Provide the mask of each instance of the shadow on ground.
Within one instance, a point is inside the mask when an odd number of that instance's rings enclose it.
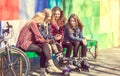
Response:
[[[90,72],[86,72],[82,71],[78,72],[72,72],[71,71],[70,76],[120,76],[120,47],[116,48],[111,48],[103,50],[100,50],[98,56],[97,62],[95,62],[91,56],[90,56],[88,52],[88,59],[91,66],[90,68]],[[39,68],[39,63],[35,63],[30,66],[32,66],[30,74],[30,76],[39,76],[40,71]],[[55,74],[50,74],[50,76],[64,76],[63,74],[59,74],[53,73]]]

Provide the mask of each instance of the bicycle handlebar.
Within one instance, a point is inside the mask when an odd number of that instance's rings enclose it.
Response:
[[[5,33],[9,33],[9,29],[12,28],[12,24],[11,26],[7,21],[6,24],[7,22],[7,27],[6,25],[7,29],[3,29],[2,33],[4,34]]]
[[[5,41],[9,39],[13,36],[13,34],[11,36],[8,36],[10,32],[11,32],[10,29],[12,29],[12,25],[10,25],[8,22],[6,22],[7,23],[7,26],[6,26],[7,28],[6,29],[2,29],[2,36],[0,36],[0,44],[2,41]],[[7,36],[8,36],[8,37]]]

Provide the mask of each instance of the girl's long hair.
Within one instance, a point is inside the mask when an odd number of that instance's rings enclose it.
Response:
[[[49,8],[46,8],[42,11],[45,15],[45,21],[47,21],[48,16],[53,13],[52,12]]]
[[[60,26],[65,24],[66,20],[66,18],[63,11],[58,7],[54,7],[52,10],[52,21],[50,22],[55,23],[55,21],[59,26],[60,24]],[[61,13],[59,20],[58,19],[57,23],[54,18],[55,11],[60,11],[60,15]]]
[[[73,32],[72,31],[72,25],[70,23],[70,19],[73,18],[75,19],[76,25],[76,29],[78,27],[80,30],[81,32],[83,30],[83,26],[79,19],[79,18],[76,14],[72,14],[69,18],[68,21],[68,25],[69,31]]]
[[[36,21],[34,22],[38,23],[42,22],[45,17],[45,15],[43,13],[39,12],[38,11],[32,19],[32,21]]]

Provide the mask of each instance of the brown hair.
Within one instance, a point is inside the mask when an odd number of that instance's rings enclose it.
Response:
[[[63,11],[58,7],[54,7],[52,10],[52,22],[55,22],[54,17],[55,11],[60,11],[60,15],[61,13],[59,20],[57,22],[58,25],[64,25],[66,21],[66,19]]]
[[[83,30],[83,26],[79,19],[79,18],[76,14],[72,14],[69,18],[68,21],[68,25],[69,29],[72,28],[71,24],[70,23],[70,19],[73,18],[74,18],[76,23],[76,27],[80,28],[80,32],[81,31]]]

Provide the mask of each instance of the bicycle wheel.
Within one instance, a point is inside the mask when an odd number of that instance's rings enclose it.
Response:
[[[5,50],[5,48],[1,48],[0,51],[0,63],[1,63],[0,67],[1,67],[0,71],[1,75],[6,76],[28,76],[28,75],[30,71],[30,63],[28,58],[23,51],[15,47],[10,47],[9,50],[10,56],[9,58]],[[8,60],[10,58],[10,63]]]

